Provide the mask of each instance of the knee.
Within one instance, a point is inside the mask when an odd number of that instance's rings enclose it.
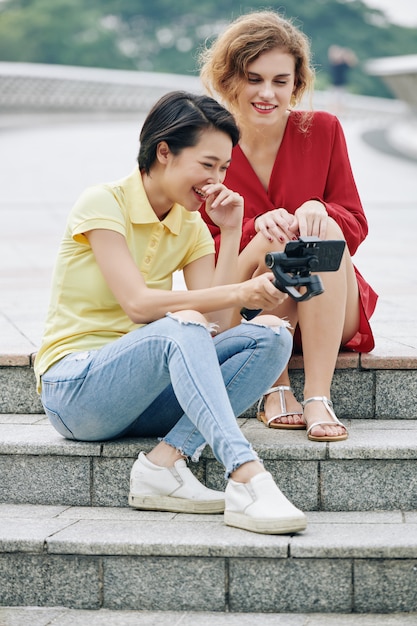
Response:
[[[265,315],[260,315],[253,319],[252,323],[260,325],[260,326],[269,327],[273,329],[284,328],[289,328],[290,326],[289,322],[275,315],[269,314],[263,314]]]
[[[247,278],[254,277],[265,272],[267,268],[264,261],[266,253],[273,251],[278,252],[282,252],[286,244],[275,241],[272,245],[261,233],[257,233],[255,236],[241,253],[240,258],[241,267],[245,268],[244,277]]]
[[[192,323],[205,326],[205,327],[209,327],[209,323],[205,316],[199,312],[194,310],[181,310],[183,311],[178,311],[174,313],[169,313],[168,316],[183,323]]]
[[[342,230],[335,220],[329,216],[328,221],[327,227],[326,238],[327,240],[334,239],[345,240],[345,238]]]

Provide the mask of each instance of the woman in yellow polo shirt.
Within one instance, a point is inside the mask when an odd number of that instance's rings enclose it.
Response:
[[[43,340],[34,365],[45,411],[55,429],[67,439],[97,441],[125,436],[162,438],[149,454],[140,453],[132,468],[129,501],[134,508],[197,513],[225,512],[225,523],[261,533],[286,533],[305,529],[305,516],[285,498],[238,427],[235,417],[252,405],[268,389],[286,365],[293,345],[290,333],[279,318],[265,315],[230,329],[233,308],[244,306],[267,310],[275,307],[286,297],[273,286],[270,272],[242,283],[235,282],[243,213],[243,199],[222,184],[239,134],[233,117],[212,98],[174,91],[160,99],[147,116],[140,135],[138,166],[126,179],[86,189],[70,213],[55,267],[50,305]],[[193,476],[185,460],[197,460],[207,442],[224,468],[228,482],[225,493],[206,488]],[[221,229],[220,252],[215,266],[213,240],[198,211],[203,199],[212,219]],[[187,290],[172,290],[172,273],[183,269]]]

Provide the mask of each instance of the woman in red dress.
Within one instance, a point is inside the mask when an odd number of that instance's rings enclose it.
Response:
[[[336,417],[330,397],[331,386],[338,353],[341,347],[361,352],[371,351],[375,343],[369,323],[378,296],[353,265],[352,257],[369,230],[353,176],[343,131],[337,118],[329,113],[294,110],[295,106],[312,88],[314,78],[308,38],[288,20],[271,11],[248,13],[234,21],[202,55],[201,78],[208,91],[219,98],[234,113],[241,131],[241,140],[234,150],[225,185],[244,196],[245,212],[239,260],[241,281],[265,271],[265,252],[283,250],[288,241],[308,236],[347,241],[339,271],[321,273],[324,294],[302,302],[287,298],[276,312],[280,317],[286,317],[296,331],[295,345],[302,349],[305,379],[303,401],[295,399],[287,368],[260,402],[257,415],[267,426],[280,429],[307,429],[308,438],[315,441],[336,441],[348,438],[346,428]],[[202,208],[201,212],[218,246],[219,233]]]

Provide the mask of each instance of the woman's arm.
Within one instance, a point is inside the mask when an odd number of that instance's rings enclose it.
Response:
[[[329,216],[333,218],[341,228],[351,255],[355,253],[360,244],[364,241],[368,233],[368,223],[360,199],[353,174],[343,131],[339,122],[336,119],[336,129],[329,169],[327,186],[325,196],[321,199]]]
[[[214,287],[222,285],[229,285],[238,281],[237,268],[238,252],[239,254],[240,231],[225,231],[221,236],[219,253],[216,265],[213,255],[207,255],[196,260],[185,267],[183,271],[185,282],[189,290]],[[228,328],[232,325],[235,308],[227,309],[222,307],[208,313],[207,318],[219,327],[220,332]]]
[[[219,227],[220,235],[220,239],[216,264],[210,285],[212,286],[229,284],[237,281],[238,277],[237,270],[238,258],[244,208],[244,203],[241,195],[229,189],[219,182],[218,184],[208,185],[204,188],[206,195],[206,201],[205,205],[207,214],[213,222]]]
[[[267,273],[244,283],[230,284],[207,288],[204,270],[210,263],[214,264],[214,255],[196,260],[189,267],[194,266],[192,282],[195,289],[188,291],[170,291],[148,288],[141,273],[133,260],[124,237],[115,231],[100,229],[95,229],[85,233],[104,278],[120,305],[131,320],[137,324],[145,324],[161,318],[168,312],[174,312],[187,309],[193,309],[205,314],[215,311],[245,306],[249,308],[270,310],[275,308],[285,296],[272,285],[273,273]]]
[[[205,186],[206,200],[206,211],[213,223],[218,225],[220,237],[216,264],[212,256],[200,259],[184,268],[184,276],[188,289],[192,290],[204,287],[211,287],[231,284],[238,281],[238,259],[243,213],[243,198],[237,193],[230,190],[222,184],[214,184]],[[223,308],[208,315],[210,321],[215,322],[221,330],[228,328],[232,323],[234,312],[233,308],[228,310]]]
[[[318,120],[316,139],[317,157],[315,161],[317,169],[315,178],[320,180],[320,175],[326,176],[322,183],[322,189],[313,190],[306,204],[314,205],[314,201],[321,203],[329,217],[333,218],[340,227],[342,231],[351,255],[355,253],[361,242],[366,238],[368,231],[367,220],[360,199],[354,178],[348,152],[346,141],[342,127],[338,119],[327,113],[320,112],[315,115]],[[327,154],[327,168],[320,173],[320,154]],[[320,124],[324,124],[323,128]]]

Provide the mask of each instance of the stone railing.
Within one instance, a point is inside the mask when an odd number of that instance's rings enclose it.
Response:
[[[147,113],[159,97],[171,90],[180,89],[193,92],[203,92],[199,77],[174,74],[54,65],[0,62],[0,128],[16,125],[32,124],[40,119],[51,123],[62,116],[119,114],[123,115]],[[389,127],[394,135],[392,142],[404,153],[401,143],[406,145],[406,151],[413,158],[417,158],[417,135],[415,145],[412,139],[417,133],[416,129],[410,129],[411,121],[399,128],[398,121],[408,119],[410,99],[405,97],[406,86],[399,91],[400,73],[388,72],[388,60],[375,60],[372,71],[382,74],[385,65],[384,79],[397,79],[398,99],[377,98],[345,94],[343,116],[381,123]],[[313,99],[313,108],[331,110],[331,92],[316,92]],[[407,92],[417,98],[416,82]],[[411,81],[409,75],[405,72],[401,85]],[[309,108],[310,102],[300,104]],[[415,82],[417,74],[415,70],[413,76]]]
[[[22,63],[10,63],[0,62],[0,112],[6,113],[81,112],[127,112],[147,111],[159,97],[170,90],[182,89],[194,92],[202,92],[202,87],[198,77],[174,74],[113,70],[108,69]],[[403,114],[405,109],[402,102],[383,98],[376,98],[346,94],[346,105],[350,115],[391,117]],[[327,108],[330,96],[325,92],[315,92],[313,105],[316,109]]]
[[[389,128],[388,139],[390,143],[412,158],[417,160],[417,54],[381,58],[368,61],[365,68],[369,74],[380,77],[397,99],[406,104],[407,109],[402,117]]]
[[[0,111],[12,113],[27,112],[109,112],[148,111],[155,101],[166,92],[176,89],[183,89],[189,91],[202,91],[198,77],[159,73],[112,70],[96,68],[20,63],[0,63]]]
[[[369,74],[380,77],[383,81],[397,98],[407,103],[412,111],[417,115],[417,54],[411,55],[381,58],[368,61],[366,65],[366,69]]]

